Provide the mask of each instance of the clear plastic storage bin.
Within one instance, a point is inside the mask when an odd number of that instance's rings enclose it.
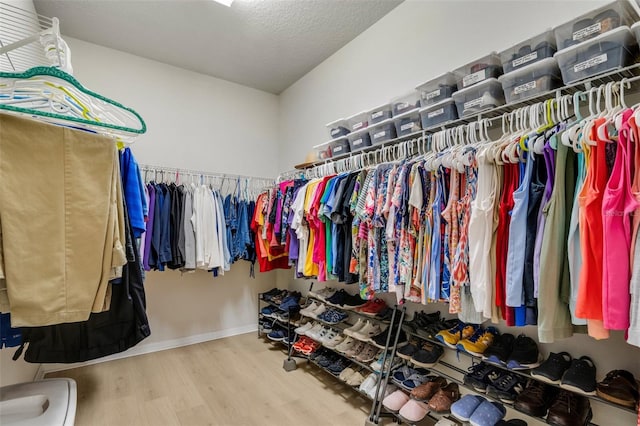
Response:
[[[370,124],[371,125],[384,121],[392,117],[392,108],[391,104],[386,104],[372,109],[369,114]]]
[[[419,108],[420,104],[418,93],[416,91],[412,91],[412,92],[400,97],[395,98],[391,101],[393,117],[401,115],[411,110]]]
[[[416,91],[419,93],[420,99],[420,106],[423,108],[440,102],[451,97],[453,93],[457,90],[457,79],[454,73],[449,72],[435,79],[431,80],[416,87]]]
[[[365,111],[356,114],[352,116],[347,119],[349,127],[352,132],[358,131],[367,127],[369,120],[369,111]]]
[[[425,108],[420,109],[420,113],[422,128],[426,129],[449,121],[456,120],[458,117],[456,106],[453,99],[449,98],[436,104],[431,105]]]
[[[630,27],[638,18],[636,11],[627,0],[618,0],[596,9],[560,26],[556,27],[554,31],[558,49],[562,50],[592,39],[623,26]]]
[[[328,159],[332,157],[332,142],[326,142],[314,148],[315,160],[313,161],[324,160]]]
[[[342,118],[337,120],[326,125],[332,138],[336,138],[347,135],[350,131],[348,121]]]
[[[454,72],[457,77],[457,84],[458,90],[461,90],[482,82],[488,79],[496,78],[502,74],[502,68],[500,58],[496,52],[492,52],[492,53],[455,70]]]
[[[636,41],[628,27],[623,26],[601,35],[587,42],[556,52],[555,57],[560,67],[564,83],[568,84],[632,64],[638,49]]]
[[[347,137],[350,147],[351,152],[355,151],[371,146],[371,141],[368,129],[365,128],[355,132],[350,133]]]
[[[632,28],[630,28],[635,38],[637,43],[640,45],[640,22],[637,22],[630,27]]]
[[[394,118],[394,122],[396,129],[396,133],[398,137],[402,137],[415,132],[421,129],[420,116],[419,109],[414,109],[403,114],[399,115]]]
[[[497,78],[492,78],[471,87],[459,91],[453,94],[453,99],[455,102],[459,117],[467,116],[505,104],[504,94],[501,85]]]
[[[536,62],[552,57],[557,50],[556,43],[553,30],[549,30],[544,33],[527,40],[501,52],[500,55],[504,73],[508,73]]]
[[[547,58],[541,61],[536,62],[512,72],[505,74],[498,79],[502,85],[507,103],[520,101],[543,93],[561,86],[562,81],[560,77],[560,73],[557,62],[554,58]]]
[[[396,130],[393,119],[388,119],[371,128],[370,126],[369,132],[372,144],[374,145],[386,142],[392,139],[396,138]]]
[[[333,157],[339,156],[346,153],[350,153],[350,145],[348,140],[345,136],[345,138],[341,138],[331,142],[331,153]]]

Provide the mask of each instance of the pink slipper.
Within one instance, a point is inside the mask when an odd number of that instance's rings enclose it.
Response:
[[[398,412],[409,400],[409,396],[404,392],[400,390],[397,390],[384,398],[383,403],[384,407],[393,412]]]
[[[399,413],[403,418],[411,422],[418,422],[422,420],[427,414],[429,410],[428,405],[422,402],[414,400],[410,400],[400,409]]]

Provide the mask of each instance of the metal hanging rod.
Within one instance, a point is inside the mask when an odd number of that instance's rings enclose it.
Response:
[[[248,180],[263,183],[266,185],[275,183],[275,179],[266,177],[255,176],[234,174],[230,174],[202,171],[187,169],[167,167],[163,166],[147,165],[140,164],[139,167],[142,172],[162,173],[169,174],[175,174],[176,177],[183,176],[209,178],[220,178],[224,180],[235,180],[239,179],[244,180]]]

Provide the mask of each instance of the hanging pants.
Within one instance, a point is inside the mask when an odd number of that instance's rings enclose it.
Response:
[[[87,320],[91,312],[101,312],[109,308],[111,286],[108,281],[122,275],[121,266],[127,262],[123,246],[125,229],[117,147],[111,139],[86,132],[57,126],[6,114],[0,114],[0,221],[4,264],[2,270],[6,279],[6,295],[13,326],[40,326]]]

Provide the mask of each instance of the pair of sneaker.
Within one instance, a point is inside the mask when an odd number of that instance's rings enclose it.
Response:
[[[456,348],[475,356],[481,357],[486,350],[490,347],[494,340],[501,333],[494,327],[491,326],[486,328],[478,327],[470,337],[461,340],[456,344]]]
[[[390,354],[387,354],[386,359],[384,363],[384,371],[388,371],[393,370],[400,366],[401,361],[395,357],[392,360]],[[383,350],[378,357],[377,360],[371,363],[370,366],[373,371],[379,373],[383,370],[383,366],[382,361],[385,354]]]
[[[300,310],[301,315],[315,319],[318,319],[318,316],[325,312],[327,309],[325,305],[321,303],[317,303],[313,300],[312,303],[306,307]]]
[[[347,319],[349,315],[345,313],[336,309],[329,309],[317,315],[317,319],[326,323],[333,324],[337,324]]]
[[[505,403],[513,404],[519,394],[523,391],[526,383],[524,378],[517,374],[499,369],[484,363],[480,363],[474,365],[469,368],[469,372],[464,375],[464,383],[478,392],[487,394]]]
[[[314,352],[320,348],[320,344],[317,342],[305,336],[301,336],[298,340],[293,346],[295,350],[304,354],[309,355]]]
[[[379,350],[373,346],[359,341],[353,341],[356,343],[349,349],[343,352],[345,356],[349,357],[358,361],[362,363],[369,363],[375,360],[378,356]]]
[[[351,327],[343,331],[348,336],[350,336],[358,340],[366,342],[383,331],[379,324],[374,323],[367,320],[365,321],[359,318],[357,322]]]
[[[329,287],[325,287],[316,291],[310,291],[308,292],[309,296],[314,297],[322,301],[326,301],[327,298],[329,298],[335,294],[336,290],[336,289]]]
[[[378,382],[379,374],[372,373],[368,376],[367,376],[358,389],[362,393],[366,395],[371,399],[375,399]],[[382,383],[378,391],[381,400],[388,395],[396,391],[397,387],[391,384],[387,384],[386,389],[384,389],[384,396],[383,393],[383,387]]]

